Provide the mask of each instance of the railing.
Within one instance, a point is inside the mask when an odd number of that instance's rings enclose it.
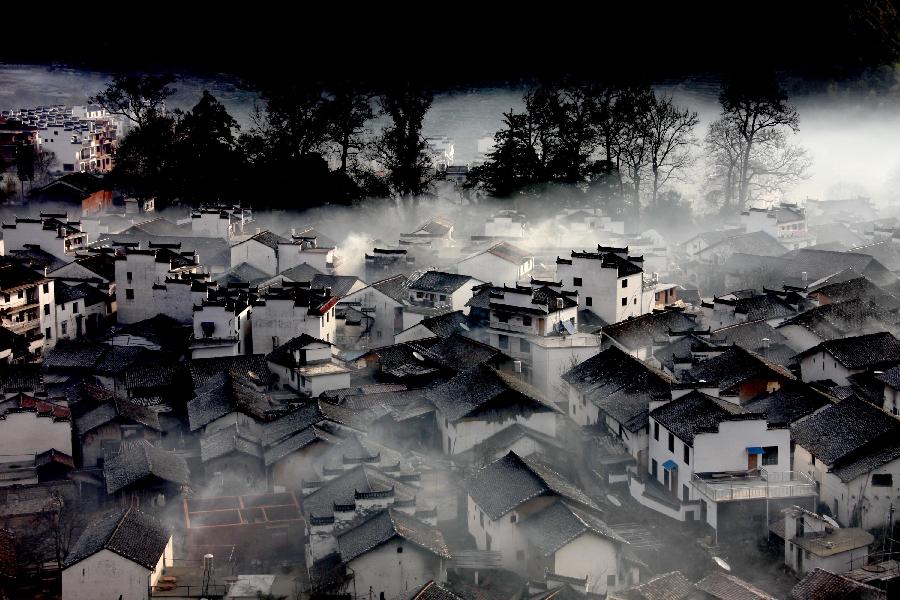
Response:
[[[694,474],[692,480],[694,487],[701,493],[715,502],[774,498],[786,498],[800,496],[816,495],[816,483],[805,473],[792,471],[784,472],[770,472],[763,469],[756,475],[732,475],[720,478],[705,478]]]

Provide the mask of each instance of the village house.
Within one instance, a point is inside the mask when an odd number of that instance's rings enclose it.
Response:
[[[453,244],[453,233],[455,224],[453,220],[442,216],[436,216],[413,231],[408,233],[401,233],[399,241],[400,245],[415,246],[427,246],[434,249],[447,248]]]
[[[502,567],[524,576],[530,572],[527,556],[529,541],[523,530],[524,520],[551,506],[554,502],[563,501],[581,511],[586,511],[596,518],[601,512],[594,502],[577,487],[551,468],[532,457],[522,458],[512,452],[477,471],[465,483],[468,494],[466,511],[469,534],[473,536],[479,550],[500,552]],[[623,573],[618,569],[623,563],[615,559],[617,554],[604,547],[609,540],[605,537],[596,545],[587,545],[604,548],[598,555],[572,553],[580,560],[571,565],[571,569],[585,574],[593,571],[590,562],[598,557],[613,558],[605,569],[608,574],[617,574],[616,584]],[[575,551],[578,544],[570,548]]]
[[[162,509],[174,500],[180,499],[191,482],[190,471],[186,459],[180,454],[153,445],[145,439],[138,439],[122,447],[119,453],[103,464],[103,475],[107,494],[114,497],[123,508],[132,507],[151,512]]]
[[[41,355],[54,346],[56,342],[56,322],[55,285],[53,281],[7,258],[0,261],[0,325],[13,333],[23,337],[31,355]]]
[[[68,173],[43,186],[32,191],[30,197],[31,201],[66,205],[83,217],[105,213],[112,205],[113,192],[109,185],[104,185],[102,178],[90,173],[79,172],[77,173]]]
[[[181,322],[190,324],[193,320],[193,307],[207,294],[204,282],[208,276],[202,274],[194,252],[180,252],[180,244],[173,247],[151,244],[149,248],[144,250],[129,246],[122,247],[116,255],[115,276],[117,295],[117,319],[119,324],[131,324],[163,313]]]
[[[266,357],[270,371],[274,374],[278,381],[277,385],[285,389],[291,389],[304,396],[317,397],[326,391],[346,388],[350,387],[351,370],[335,359],[337,348],[329,342],[314,338],[306,334],[301,334],[276,348]]]
[[[698,389],[710,395],[722,398],[732,398],[737,403],[742,403],[762,393],[775,391],[784,385],[797,380],[793,374],[785,368],[757,354],[734,344],[724,352],[703,361],[681,375],[682,389]],[[673,396],[680,395],[673,391]]]
[[[68,215],[64,213],[41,213],[39,218],[22,218],[16,217],[14,223],[10,224],[3,223],[2,227],[4,248],[6,253],[25,248],[26,244],[33,245],[38,245],[44,250],[65,261],[71,260],[77,251],[85,249],[88,245],[88,235],[81,230],[80,221],[68,221]]]
[[[692,600],[697,592],[693,584],[679,571],[674,571],[658,575],[643,583],[608,595],[609,600],[657,600],[661,598],[668,600]],[[745,596],[739,596],[743,600]]]
[[[815,480],[819,488],[820,501],[837,521],[846,526],[859,526],[867,530],[885,527],[890,505],[900,502],[900,420],[869,403],[851,396],[794,424],[791,429],[794,442],[793,470],[805,473]]]
[[[484,227],[484,238],[501,238],[520,239],[525,238],[528,226],[526,217],[522,214],[514,210],[502,210],[495,213],[485,220]]]
[[[3,472],[1,485],[11,485],[15,483],[36,483],[41,480],[39,457],[44,456],[48,458],[55,452],[67,457],[70,464],[72,459],[72,425],[71,412],[67,405],[65,398],[39,398],[22,392],[0,401],[0,466]]]
[[[816,243],[816,239],[808,231],[805,211],[795,204],[782,203],[771,208],[756,208],[752,207],[741,213],[741,222],[747,232],[763,231],[775,238],[790,251],[810,246]]]
[[[271,484],[276,488],[291,489],[300,492],[303,488],[303,481],[315,481],[319,476],[314,465],[328,449],[338,444],[342,439],[337,435],[344,432],[347,428],[330,421],[322,410],[323,403],[316,401],[310,401],[299,406],[294,410],[265,424],[263,430],[264,463],[268,471]]]
[[[487,292],[488,328],[480,330],[479,336],[520,363],[523,378],[549,397],[564,395],[564,384],[560,376],[575,365],[599,351],[599,340],[595,335],[578,332],[578,317],[577,292],[565,291],[560,283],[533,280],[530,286],[491,288]]]
[[[456,263],[456,268],[458,273],[469,275],[483,282],[514,285],[525,278],[534,268],[534,257],[526,255],[525,251],[518,248],[507,242],[503,241],[494,244],[488,248],[463,259]]]
[[[841,528],[833,519],[825,517],[798,506],[792,506],[783,510],[784,544],[784,563],[800,578],[814,570],[821,569],[837,574],[845,573],[868,564],[868,546],[874,542],[874,536],[859,527]]]
[[[797,314],[800,300],[800,296],[795,294],[788,298],[782,298],[778,293],[769,293],[757,294],[751,290],[742,290],[713,298],[713,303],[705,302],[701,305],[701,319],[704,324],[715,329],[749,321],[764,321],[774,327]]]
[[[193,307],[193,333],[190,346],[191,358],[209,358],[221,356],[231,356],[252,353],[251,312],[252,297],[248,289],[240,287],[223,289],[211,286],[207,290],[207,296]]]
[[[190,223],[191,235],[199,237],[215,237],[230,240],[244,235],[245,229],[252,220],[252,213],[250,209],[239,206],[206,206],[192,211],[190,217]]]
[[[463,334],[468,333],[475,327],[470,327],[471,323],[470,318],[461,311],[454,311],[438,315],[424,318],[416,324],[403,330],[395,336],[395,342],[400,343],[436,337],[445,338],[456,333]]]
[[[655,301],[655,294],[643,284],[643,258],[630,256],[628,247],[620,248],[598,246],[596,252],[572,252],[569,259],[557,258],[557,276],[564,286],[574,288],[578,293],[578,308],[590,310],[606,323],[614,323],[645,314],[651,311]]]
[[[392,345],[395,341],[395,336],[405,329],[404,310],[409,304],[409,280],[405,275],[399,274],[373,283],[366,287],[347,295],[340,300],[341,306],[357,310],[364,316],[373,318],[363,336],[359,338],[358,347],[362,349]],[[340,337],[347,337],[346,331]]]
[[[504,373],[486,365],[478,365],[457,375],[444,384],[428,390],[425,397],[436,407],[435,419],[443,451],[447,454],[458,454],[468,450],[481,441],[514,424],[524,425],[546,435],[555,436],[557,415],[562,412],[534,387],[517,378],[515,374]]]
[[[647,415],[651,404],[656,401],[668,401],[671,397],[671,387],[673,379],[615,347],[611,347],[575,366],[563,376],[568,388],[568,415],[581,426],[599,426],[621,442],[628,454],[641,466],[647,465],[648,431]]]
[[[854,597],[869,600],[887,600],[888,595],[885,591],[873,586],[858,581],[844,575],[832,573],[823,569],[817,568],[812,570],[790,590],[790,600],[837,600]]]
[[[109,296],[88,283],[82,283],[70,286],[55,278],[56,340],[67,339],[78,340],[85,336],[94,337],[106,328],[109,323]]]
[[[67,555],[63,566],[62,577],[62,594],[68,600],[93,600],[103,597],[113,598],[118,597],[140,600],[149,598],[151,590],[159,581],[167,562],[171,564],[174,552],[172,535],[159,520],[134,508],[130,508],[109,515],[88,525]]]
[[[364,257],[365,265],[365,279],[370,282],[382,280],[399,275],[407,275],[415,269],[415,258],[409,254],[407,249],[392,249],[375,247],[371,254],[365,253]]]
[[[783,336],[787,344],[796,352],[803,352],[824,342],[849,336],[888,331],[893,333],[897,330],[892,315],[886,310],[870,301],[856,298],[837,302],[824,304],[810,309],[786,320],[777,326],[777,332]]]
[[[338,301],[329,288],[321,289],[310,288],[308,284],[298,284],[286,283],[281,286],[269,288],[252,303],[252,334],[253,352],[259,354],[269,353],[288,340],[303,334],[332,343],[336,338],[336,328],[335,307]]]
[[[808,382],[822,380],[830,380],[839,385],[847,385],[851,375],[877,370],[883,370],[900,363],[900,343],[889,331],[864,335],[827,340],[797,354],[802,380]]]
[[[788,425],[769,423],[764,413],[752,413],[737,404],[695,390],[669,402],[653,407],[649,414],[649,483],[631,477],[630,484],[632,496],[641,503],[678,520],[699,521],[715,531],[716,536],[727,536],[731,539],[760,539],[766,536],[765,517],[767,507],[788,497],[801,497],[811,506],[817,489],[811,479],[791,474],[790,430]]]
[[[268,231],[260,231],[250,237],[231,246],[231,267],[246,263],[271,276],[305,263],[323,272],[333,272],[336,267],[335,247],[318,247],[315,238],[288,239]]]
[[[615,346],[641,360],[648,360],[654,352],[671,342],[670,336],[672,332],[688,332],[697,328],[696,317],[681,309],[672,308],[666,310],[647,314],[623,321],[602,326],[600,332],[602,349]]]
[[[420,306],[443,309],[450,311],[461,310],[465,311],[465,304],[473,295],[472,288],[485,282],[467,274],[457,274],[438,271],[427,271],[409,283],[407,287],[409,304],[413,306]]]

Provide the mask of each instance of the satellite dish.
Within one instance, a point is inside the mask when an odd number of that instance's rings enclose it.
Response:
[[[459,327],[463,329],[465,331],[470,331],[470,329],[467,325],[463,323],[459,323]]]
[[[417,360],[421,362],[425,361],[424,357],[418,352],[417,351],[413,351],[413,357]]]
[[[723,559],[717,556],[713,556],[712,558],[715,563],[721,568],[726,571],[730,571],[731,569],[730,565]]]
[[[615,496],[611,494],[607,494],[606,497],[609,502],[613,505],[617,507],[621,507],[621,503]]]
[[[840,528],[840,526],[832,517],[825,515],[821,515],[822,520],[823,520],[831,526],[835,528]]]

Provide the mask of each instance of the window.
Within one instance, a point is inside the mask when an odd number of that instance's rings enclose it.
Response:
[[[402,546],[398,546],[396,551],[397,551],[398,555],[399,554],[403,553],[403,548]]]
[[[689,447],[686,443],[683,448],[683,460],[685,464],[690,464],[690,449]]]
[[[811,466],[815,466],[816,464],[816,460],[815,456],[811,455],[811,460],[810,462]]]
[[[503,323],[508,323],[509,319],[509,315],[505,313],[499,312],[497,314],[497,318],[498,322]]]
[[[531,316],[523,316],[522,318],[522,322],[523,326],[531,326],[532,324],[532,320]]]
[[[633,300],[633,304],[636,305],[637,303],[637,298],[634,298]]]
[[[769,446],[767,447],[763,447],[762,465],[778,465],[778,446]]]
[[[510,517],[510,522],[512,523],[516,523],[517,521],[517,516],[514,512]]]
[[[10,295],[8,294],[4,294],[4,301],[8,303],[10,302]]]
[[[658,423],[654,422],[654,439],[659,442],[659,433],[660,429]]]
[[[658,463],[656,459],[652,459],[651,462],[651,474],[655,480],[658,476]]]
[[[498,338],[499,348],[503,350],[508,350],[509,348],[509,337],[505,335],[500,335]]]
[[[617,575],[613,574],[607,576],[607,587],[614,587],[616,584],[616,576]]]
[[[628,286],[628,280],[627,278],[622,280],[622,284],[621,287],[623,288],[627,288]]]
[[[131,273],[130,271],[126,273],[126,277],[128,282],[131,283],[133,278],[132,271]]]
[[[22,299],[24,296],[24,292],[23,290],[19,290],[17,293],[17,297],[18,299]]]
[[[585,302],[587,307],[588,306],[592,306],[592,297],[586,297]]]
[[[62,303],[60,306],[60,310],[63,311],[67,310],[66,309],[66,307],[65,303]]]
[[[73,302],[72,308],[72,312],[76,315],[79,311],[77,302]]]
[[[621,301],[621,305],[623,306],[627,306],[627,298],[622,298]]]
[[[50,313],[50,305],[48,304],[44,304],[43,311],[44,309],[44,315],[49,315]]]
[[[442,301],[442,302],[447,300],[447,299],[446,295],[442,294],[439,295],[439,300]]]
[[[524,338],[520,338],[519,343],[519,348],[520,352],[525,353],[530,353],[530,342]]]
[[[376,337],[377,339],[381,339],[382,337],[382,332],[381,330],[377,330],[376,333]]]
[[[61,323],[61,333],[62,335],[66,335],[67,331],[67,324],[68,323],[65,322]]]
[[[45,336],[47,340],[52,339],[51,330],[50,326],[45,329]]]
[[[43,286],[43,293],[49,293],[49,283],[44,283]]]
[[[573,280],[573,285],[576,286],[582,286],[582,278],[580,277],[574,277]]]
[[[125,291],[127,301],[128,300],[133,300],[134,298],[134,290],[129,288],[128,287]]]
[[[674,441],[675,437],[672,433],[668,433],[668,448],[670,452],[674,452]]]
[[[483,512],[479,512],[479,522],[481,527],[483,528],[484,526],[484,514]]]
[[[879,487],[892,487],[892,474],[888,473],[884,474],[872,474],[872,486]]]

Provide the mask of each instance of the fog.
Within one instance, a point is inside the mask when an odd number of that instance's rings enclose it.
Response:
[[[793,201],[809,198],[829,199],[853,191],[870,195],[877,204],[887,205],[897,201],[897,179],[900,174],[900,147],[896,143],[900,130],[900,105],[897,86],[881,82],[870,88],[862,81],[816,86],[814,92],[805,92],[812,86],[787,80],[785,84],[800,115],[800,132],[793,140],[807,148],[813,160],[809,178],[792,187],[783,199]],[[478,139],[492,135],[501,125],[502,113],[511,109],[521,109],[524,86],[461,90],[437,93],[422,130],[425,136],[447,136],[455,142],[455,163],[465,164],[475,159]],[[84,104],[89,96],[101,90],[112,79],[107,73],[35,66],[0,65],[0,108],[14,108],[53,103]],[[250,114],[259,100],[258,94],[242,87],[236,79],[224,75],[211,79],[184,75],[175,83],[176,93],[168,102],[171,108],[190,109],[206,88],[224,103],[243,129],[251,127]],[[659,82],[658,91],[672,93],[678,102],[699,111],[701,122],[696,132],[701,140],[710,122],[718,115],[717,96],[721,82],[714,76],[699,76],[684,80]],[[673,186],[693,199],[702,179],[702,164],[698,164],[685,181]],[[375,120],[371,125],[376,131],[382,122]]]

